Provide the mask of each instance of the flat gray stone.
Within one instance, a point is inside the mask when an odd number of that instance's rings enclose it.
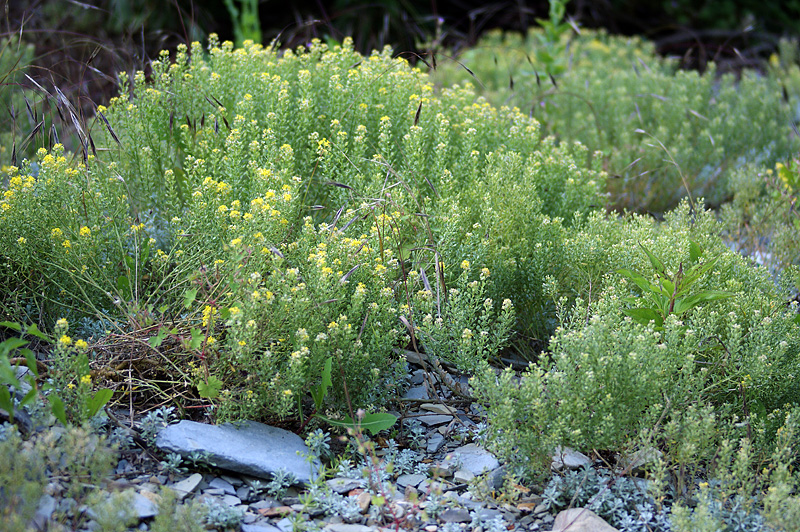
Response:
[[[311,465],[298,452],[307,455],[311,453],[301,438],[295,434],[282,429],[251,421],[237,424],[212,425],[183,420],[160,431],[156,439],[156,446],[165,451],[178,453],[184,457],[195,451],[205,452],[217,467],[260,478],[268,478],[281,469],[291,472],[301,483],[308,483],[319,473],[320,461],[316,458]]]
[[[170,488],[174,490],[179,500],[183,500],[186,496],[194,491],[203,479],[203,475],[196,473],[170,486]]]
[[[409,486],[415,487],[425,480],[426,480],[426,476],[419,474],[405,474],[399,476],[397,480],[397,484],[402,487]]]
[[[409,388],[402,398],[406,399],[421,400],[429,398],[428,392],[426,386],[421,385]]]
[[[428,427],[436,426],[448,423],[453,420],[453,416],[447,415],[436,414],[432,415],[422,415],[417,418],[422,424]]]
[[[327,525],[323,530],[330,532],[372,532],[375,530],[373,527],[357,524],[336,523]]]
[[[552,532],[618,532],[618,530],[610,525],[596,514],[590,510],[582,508],[573,508],[561,512],[557,515],[553,524]]]
[[[500,464],[493,454],[473,443],[457,448],[453,451],[453,455],[458,455],[461,461],[461,465],[460,469],[469,471],[476,475],[482,474],[486,472],[490,472],[498,468]]]
[[[556,447],[552,461],[551,468],[556,471],[559,471],[565,467],[568,469],[579,469],[586,465],[590,465],[592,463],[591,459],[582,453],[573,450],[567,447]]]
[[[470,522],[471,518],[468,510],[461,508],[451,508],[444,511],[439,514],[439,519],[444,522],[450,522],[459,523]]]
[[[38,507],[30,525],[36,530],[46,530],[48,521],[49,521],[57,506],[56,499],[50,495],[46,494],[40,498]]]
[[[457,413],[455,409],[443,404],[435,403],[425,403],[419,406],[421,409],[426,411],[446,415],[454,415]]]
[[[282,532],[282,529],[267,523],[256,523],[252,524],[241,524],[241,532]]]
[[[426,450],[428,454],[433,454],[439,451],[444,444],[445,443],[445,439],[443,435],[439,433],[434,433],[427,439],[427,446]]]
[[[454,481],[458,483],[467,483],[471,481],[471,480],[475,478],[475,474],[469,470],[465,469],[458,470],[454,474]]]
[[[209,488],[220,489],[226,494],[231,495],[235,495],[236,491],[232,484],[222,479],[223,478],[216,477],[209,482]]]
[[[133,506],[137,516],[140,520],[150,518],[156,516],[158,513],[158,508],[155,502],[141,493],[135,493],[132,500]]]
[[[326,484],[335,492],[339,494],[345,494],[355,489],[364,487],[364,479],[354,479],[341,477],[337,477],[326,481]]]

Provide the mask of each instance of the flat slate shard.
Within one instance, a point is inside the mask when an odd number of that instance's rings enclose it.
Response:
[[[320,466],[319,460],[315,458],[311,465],[304,457],[311,453],[300,437],[286,430],[251,421],[238,424],[211,425],[184,420],[161,430],[156,439],[156,446],[165,451],[177,453],[184,457],[195,451],[205,452],[216,467],[260,478],[271,478],[280,468],[293,474],[300,483],[308,484],[318,473]]]

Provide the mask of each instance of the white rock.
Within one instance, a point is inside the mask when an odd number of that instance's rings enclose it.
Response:
[[[579,469],[586,465],[590,465],[592,463],[591,459],[582,453],[573,450],[567,447],[563,447],[558,446],[555,451],[552,461],[551,468],[556,471],[559,471],[565,467],[568,469]]]
[[[596,514],[590,510],[581,508],[573,508],[561,512],[557,515],[553,524],[553,528],[551,532],[620,532],[610,525]]]
[[[179,500],[183,500],[186,496],[194,491],[203,479],[202,475],[198,473],[195,473],[190,476],[170,486],[169,487],[175,491]]]

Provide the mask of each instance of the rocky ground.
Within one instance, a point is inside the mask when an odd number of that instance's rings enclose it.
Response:
[[[369,455],[376,467],[364,469],[344,463],[329,480],[316,481],[321,464],[301,438],[288,430],[253,422],[218,426],[186,420],[168,425],[165,414],[137,420],[136,440],[151,439],[150,448],[134,445],[122,452],[109,485],[101,488],[116,492],[128,490],[139,522],[138,530],[146,531],[159,511],[159,502],[166,487],[183,505],[198,500],[211,508],[208,528],[249,532],[290,532],[301,521],[331,532],[362,532],[382,530],[424,530],[430,532],[528,530],[612,531],[616,530],[589,510],[573,508],[556,514],[541,496],[520,485],[513,500],[496,497],[503,485],[505,468],[496,457],[482,447],[478,434],[485,417],[480,406],[458,398],[469,391],[465,379],[452,376],[445,371],[427,372],[412,362],[411,385],[404,398],[405,413],[395,412],[407,425],[409,448],[405,449],[379,438],[372,438],[376,445]],[[58,479],[49,483],[33,524],[36,530],[61,529],[48,526],[51,517],[66,509],[74,509],[76,502],[66,496]],[[553,470],[565,470],[601,466],[580,453],[566,449],[553,459]],[[125,414],[111,410],[108,414],[124,433]],[[290,474],[294,481],[276,482],[275,477],[289,479]],[[90,521],[87,530],[99,528]]]

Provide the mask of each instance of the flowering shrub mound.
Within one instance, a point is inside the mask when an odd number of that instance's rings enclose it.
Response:
[[[239,49],[212,39],[206,50],[196,43],[153,62],[151,76],[120,74],[121,95],[99,109],[91,133],[97,153],[81,164],[58,146],[13,170],[0,206],[3,285],[15,287],[0,294],[2,308],[19,321],[52,323],[62,315],[92,331],[100,319],[136,330],[150,327],[153,350],[171,337],[197,356],[191,365],[176,364],[176,370],[217,406],[220,419],[300,413],[306,392],[318,383],[326,359],[333,358],[332,406],[380,406],[398,390],[405,366],[392,349],[426,346],[463,368],[474,368],[507,344],[514,321],[510,296],[523,285],[522,308],[530,308],[520,326],[547,335],[547,300],[538,292],[543,276],[555,268],[545,249],[556,249],[575,221],[598,205],[603,175],[574,164],[581,147],[558,148],[539,137],[538,123],[514,109],[492,107],[466,87],[454,87],[436,94],[426,76],[386,50],[362,58],[348,41],[331,51],[323,44],[282,52],[250,43]],[[447,322],[447,329],[411,335],[417,321],[433,314]],[[537,271],[519,270],[517,264],[531,264]],[[466,259],[474,268],[457,268]]]

